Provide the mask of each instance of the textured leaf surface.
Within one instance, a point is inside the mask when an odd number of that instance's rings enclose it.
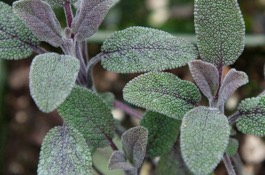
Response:
[[[224,65],[230,65],[234,63],[243,51],[245,43],[245,27],[243,19],[237,0],[195,0],[195,9],[194,13],[195,19],[195,29],[197,36],[197,44],[202,61],[203,60],[211,63],[217,65],[221,62],[223,66]]]
[[[228,144],[230,131],[230,127],[227,118],[216,109],[212,108],[198,107],[186,113],[182,121],[181,130],[181,151],[184,161],[191,171],[197,175],[204,175],[212,172],[221,160],[226,149]]]
[[[46,136],[42,144],[39,163],[38,168],[38,175],[52,175],[58,174],[78,175],[76,174],[85,175],[92,175],[92,160],[89,149],[87,145],[83,136],[75,129],[64,126],[65,127],[56,127],[50,130]]]
[[[169,152],[177,138],[180,128],[181,122],[182,121],[171,118],[159,113],[148,111],[144,116],[142,120],[141,121],[141,126],[142,126],[148,129],[148,138],[147,153],[152,157],[159,156]]]
[[[262,97],[251,98],[243,100],[243,101],[239,104],[238,109],[240,117],[237,121],[236,125],[237,125],[238,130],[246,134],[251,134],[259,136],[265,136],[265,96],[260,96]]]
[[[79,41],[84,41],[95,33],[96,33],[100,25],[104,19],[109,10],[117,1],[118,0],[103,0],[105,1],[99,0],[82,0],[79,8],[78,11],[76,18],[74,18],[72,26],[72,30],[75,35],[75,38]]]
[[[38,44],[38,40],[33,34],[25,25],[13,12],[11,6],[8,5],[2,2],[0,2],[0,58],[7,59],[19,59],[28,57],[32,52],[32,47],[36,47]]]
[[[234,156],[237,152],[239,146],[239,142],[235,139],[234,138],[230,138],[229,141],[228,145],[226,149],[226,152],[228,156]]]
[[[57,53],[49,53],[36,56],[32,63],[30,70],[30,91],[33,98],[40,110],[44,112],[50,112],[54,110],[61,104],[62,104],[67,97],[71,92],[72,89],[75,84],[79,69],[79,61],[75,58],[70,56],[55,54]]]
[[[73,88],[73,89],[70,95],[63,104],[59,107],[58,111],[66,123],[78,129],[84,136],[89,145],[95,148],[108,146],[108,141],[107,143],[106,137],[112,138],[115,130],[114,125],[114,120],[111,113],[111,110],[107,104],[97,95],[91,91],[86,89],[82,87],[77,86]]]
[[[52,6],[64,6],[64,5],[66,1],[66,0],[43,0],[47,2]],[[79,0],[68,0],[71,4],[73,4]]]
[[[140,107],[142,107],[152,111],[158,112],[173,118],[181,120],[185,113],[194,107],[195,104],[200,101],[201,96],[199,91],[193,83],[179,79],[178,77],[170,73],[147,73],[136,78],[131,81],[127,84],[123,90],[123,95],[125,100]]]
[[[46,2],[39,0],[21,0],[13,3],[13,9],[15,13],[19,16],[38,38],[42,41],[48,42],[50,44],[55,47],[57,47],[61,45],[63,41],[62,39],[61,30],[62,30],[58,21],[55,15],[50,6]]]
[[[106,103],[107,104],[111,107],[113,107],[113,102],[115,101],[115,97],[113,93],[109,92],[104,92],[106,93],[100,93],[98,94]]]
[[[103,44],[101,49],[103,53],[103,58],[104,58],[101,62],[104,68],[108,69],[107,70],[119,73],[126,73],[145,72],[158,70],[158,71],[180,67],[186,65],[190,61],[197,57],[197,51],[194,45],[185,40],[181,38],[177,38],[170,34],[159,30],[149,28],[139,27],[130,27],[130,28],[117,32],[111,35]]]
[[[111,156],[109,162],[108,167],[110,170],[117,169],[130,170],[135,168],[128,162],[127,161],[125,156],[123,152],[121,151],[114,151]]]

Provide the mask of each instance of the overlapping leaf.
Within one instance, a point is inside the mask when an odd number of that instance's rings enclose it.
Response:
[[[202,61],[203,60],[211,63],[217,65],[230,65],[234,63],[243,51],[245,43],[245,28],[243,19],[237,0],[195,0],[195,10],[194,14],[195,18],[195,28],[197,36],[197,44]]]
[[[87,145],[83,136],[75,129],[65,126],[61,127],[56,127],[50,130],[46,136],[42,144],[40,155],[40,159],[38,167],[38,174],[41,175],[67,174],[72,175],[76,174],[83,175],[92,175],[92,160],[89,149]]]
[[[19,59],[28,57],[32,52],[32,48],[37,47],[38,43],[38,40],[33,34],[17,16],[13,13],[12,8],[8,5],[2,2],[0,2],[0,58],[5,59]]]
[[[230,131],[230,127],[227,118],[216,109],[212,108],[198,107],[186,113],[182,121],[181,130],[181,151],[184,161],[191,171],[197,175],[204,175],[212,172],[221,160],[226,149],[228,144]]]
[[[14,11],[24,22],[41,41],[43,41],[47,42],[53,46],[56,47],[60,46],[63,42],[62,38],[61,31],[62,30],[58,21],[51,7],[45,2],[41,0],[20,0],[13,3],[13,9]]]
[[[33,98],[40,110],[44,112],[50,112],[54,110],[61,104],[62,104],[67,97],[71,92],[72,89],[75,84],[76,79],[79,71],[79,66],[80,68],[79,61],[75,58],[70,56],[55,54],[57,53],[49,53],[36,56],[32,63],[30,70],[30,91]]]
[[[108,145],[107,139],[112,138],[115,130],[114,125],[114,121],[109,107],[98,95],[87,89],[82,87],[77,86],[73,88],[73,89],[70,95],[63,104],[59,107],[58,111],[66,123],[78,129],[84,136],[88,144],[92,147],[104,147]]]
[[[59,6],[64,6],[65,2],[67,1],[71,3],[72,4],[73,4],[79,0],[43,0],[47,2],[52,6],[56,6],[54,7]]]
[[[190,82],[179,79],[178,77],[170,73],[162,73],[154,72],[142,75],[134,79],[128,83],[125,87],[123,91],[123,95],[125,100],[140,107],[166,115],[173,118],[181,120],[185,113],[194,107],[195,104],[199,102],[201,97],[199,91],[195,85]]]
[[[197,57],[197,51],[194,45],[183,39],[175,37],[168,33],[159,30],[141,27],[130,27],[130,28],[117,32],[110,36],[103,44],[101,49],[103,53],[102,57],[104,58],[101,63],[107,70],[119,73],[127,73],[142,72],[153,71],[158,70],[158,71],[180,67],[186,65],[190,61]]]
[[[136,167],[134,167],[128,162],[127,161],[127,160],[123,152],[121,151],[114,151],[111,156],[109,161],[108,168],[111,170],[115,169],[130,170],[134,169]]]
[[[234,156],[237,152],[239,146],[239,142],[235,139],[234,138],[230,138],[229,141],[228,145],[226,149],[226,152],[228,156]]]

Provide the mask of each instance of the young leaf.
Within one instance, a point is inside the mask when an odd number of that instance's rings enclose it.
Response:
[[[123,95],[125,100],[140,107],[166,115],[173,118],[181,120],[185,113],[194,107],[195,104],[199,102],[201,98],[200,93],[196,86],[193,83],[179,79],[178,77],[170,73],[164,73],[152,72],[140,76],[134,79],[127,84],[123,90]]]
[[[92,160],[89,149],[87,145],[83,136],[75,129],[65,126],[61,126],[53,128],[49,131],[44,140],[42,144],[39,163],[38,168],[38,175],[69,174],[92,175]]]
[[[53,46],[56,47],[60,46],[63,42],[62,38],[61,31],[62,30],[58,21],[56,17],[49,4],[41,0],[20,0],[13,3],[13,9],[14,11],[24,22],[41,41],[43,41],[47,42]]]
[[[95,33],[96,33],[100,25],[104,19],[109,10],[117,1],[118,0],[103,0],[105,1],[99,0],[82,0],[76,17],[74,18],[72,26],[72,31],[75,35],[75,38],[79,41],[84,41]]]
[[[153,157],[162,155],[168,152],[172,147],[177,138],[180,128],[181,122],[182,121],[171,118],[159,113],[148,111],[144,116],[142,120],[141,121],[141,126],[142,126],[148,129],[148,140],[147,151],[150,156]]]
[[[221,160],[226,149],[228,144],[230,131],[230,127],[227,118],[216,109],[212,108],[202,107],[198,107],[193,109],[186,113],[182,121],[181,130],[181,135],[180,139],[181,143],[181,151],[184,161],[191,171],[197,175],[204,175],[212,172]]]
[[[204,61],[209,62],[216,65],[230,65],[234,63],[243,51],[245,43],[245,27],[243,19],[237,0],[195,0],[195,9],[194,13],[195,19],[195,29],[197,37],[197,44],[201,58]]]
[[[246,134],[251,134],[259,136],[265,136],[265,96],[258,96],[260,97],[246,99],[241,102],[238,107],[239,112],[239,116],[240,116],[236,123],[238,130]]]
[[[111,156],[108,164],[108,168],[111,170],[116,169],[131,170],[135,168],[136,167],[134,167],[129,163],[128,163],[124,154],[122,151],[114,151]]]
[[[13,12],[11,6],[8,5],[2,2],[0,2],[0,58],[7,59],[19,59],[28,57],[32,52],[32,48],[37,47],[38,43],[38,40],[33,34],[25,25]]]
[[[239,142],[235,139],[234,138],[230,138],[229,141],[228,145],[226,149],[226,151],[227,155],[231,157],[232,156],[234,156],[237,152],[239,146]]]
[[[109,105],[109,107],[111,107],[112,109],[113,105],[114,101],[115,101],[115,97],[113,93],[109,92],[104,92],[106,93],[101,93],[97,94],[105,101],[105,103]]]
[[[120,73],[133,73],[137,72],[158,71],[180,67],[186,65],[190,61],[197,57],[197,51],[194,45],[185,40],[181,38],[178,38],[168,33],[159,30],[142,27],[131,27],[122,31],[116,32],[109,37],[103,44],[101,49],[103,53],[102,57],[104,58],[101,63],[105,69],[115,72]]]
[[[210,101],[213,97],[214,96],[219,84],[218,79],[218,72],[217,68],[213,65],[209,63],[198,60],[195,60],[191,62],[190,61],[189,66],[190,70],[193,78],[197,85],[200,89],[203,94],[204,94]]]
[[[70,56],[55,54],[57,53],[49,53],[36,56],[32,63],[30,70],[30,89],[31,95],[36,103],[40,110],[47,113],[52,111],[56,109],[60,104],[62,104],[67,97],[71,92],[72,89],[75,84],[76,79],[79,71],[79,66],[80,68],[79,61],[75,58]]]
[[[111,109],[109,107],[98,95],[87,89],[79,86],[75,86],[72,91],[70,95],[65,101],[58,109],[59,113],[67,124],[76,128],[83,134],[86,140],[91,147],[103,147],[108,146],[107,138],[112,138],[115,130],[114,125],[114,121],[111,113]]]
[[[67,1],[71,3],[72,4],[73,4],[79,0],[43,0],[47,2],[52,6],[56,6],[54,7],[60,6],[64,6],[65,2]]]

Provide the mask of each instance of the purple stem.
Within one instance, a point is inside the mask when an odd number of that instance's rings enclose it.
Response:
[[[117,100],[114,101],[114,105],[117,109],[118,108],[122,110],[126,113],[140,120],[142,119],[142,113],[136,110],[121,102]]]
[[[66,0],[64,4],[64,9],[66,16],[68,27],[71,28],[72,26],[73,16],[71,8],[71,5],[69,1],[70,0]]]
[[[112,138],[111,138],[105,134],[105,138],[109,141],[110,145],[110,146],[114,152],[115,151],[118,150],[118,149],[116,145],[112,140]]]
[[[223,157],[223,161],[227,170],[228,174],[231,175],[236,175],[235,171],[232,164],[229,156],[225,153]]]

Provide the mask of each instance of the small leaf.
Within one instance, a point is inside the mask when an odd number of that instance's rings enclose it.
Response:
[[[195,0],[195,8],[194,12],[195,24],[195,29],[197,37],[197,44],[201,58],[204,61],[209,62],[216,65],[230,65],[234,63],[241,54],[244,48],[245,44],[245,27],[243,19],[237,0]]]
[[[61,126],[53,128],[49,131],[44,140],[42,144],[39,163],[38,168],[38,174],[41,175],[68,174],[92,175],[92,160],[89,149],[87,145],[83,136],[75,129],[65,126]]]
[[[128,163],[124,154],[122,151],[114,151],[111,156],[108,164],[108,168],[111,170],[116,169],[131,170],[135,168],[129,163]]]
[[[79,61],[75,58],[70,56],[55,54],[57,53],[49,53],[36,56],[32,63],[30,70],[30,89],[31,95],[36,103],[40,110],[47,113],[52,111],[56,109],[60,104],[62,104],[67,97],[71,92],[72,89],[75,84],[76,79],[79,71]]]
[[[101,49],[103,53],[103,57],[102,64],[104,68],[110,71],[121,73],[133,73],[138,72],[159,71],[169,69],[177,68],[186,65],[190,61],[197,57],[197,51],[194,45],[185,40],[181,38],[178,38],[168,33],[158,30],[149,28],[141,27],[130,27],[130,28],[117,32],[111,35],[103,44]]]
[[[239,115],[240,116],[236,123],[238,130],[246,134],[251,134],[259,136],[265,136],[265,96],[258,96],[260,97],[246,99],[241,102],[238,107]]]
[[[199,91],[193,83],[179,79],[178,77],[170,73],[162,73],[154,72],[142,75],[134,79],[127,84],[123,90],[123,95],[125,100],[140,107],[166,115],[173,118],[181,120],[185,113],[194,107],[194,105],[200,101],[201,97]]]
[[[75,38],[79,41],[84,41],[95,33],[96,33],[100,25],[104,19],[109,10],[117,1],[118,0],[103,0],[105,1],[99,0],[82,0],[80,5],[78,11],[76,18],[74,18],[72,25],[72,31],[75,35]]]
[[[142,120],[141,121],[141,126],[142,126],[148,129],[148,140],[147,151],[150,156],[153,157],[162,155],[166,153],[171,149],[177,138],[180,128],[181,122],[182,121],[171,118],[159,113],[148,111],[144,116]]]
[[[24,22],[41,41],[44,41],[50,44],[55,47],[56,47],[60,46],[63,42],[61,32],[62,30],[58,21],[55,15],[50,6],[46,2],[39,0],[20,0],[13,3],[13,9],[14,11]]]
[[[111,113],[111,110],[107,104],[97,95],[91,91],[87,89],[82,87],[77,86],[73,88],[73,89],[70,95],[62,105],[58,109],[59,114],[61,115],[63,119],[67,124],[76,128],[83,134],[86,140],[91,147],[104,147],[109,145],[106,137],[112,138],[114,134],[114,120]]]
[[[43,0],[47,2],[52,6],[58,7],[59,6],[64,6],[65,2],[67,1],[71,3],[72,4],[73,4],[79,0]]]
[[[217,89],[219,85],[218,80],[218,72],[217,68],[213,65],[209,63],[198,60],[195,60],[191,62],[190,61],[189,66],[190,70],[193,78],[197,85],[200,89],[201,91],[209,100],[213,99],[214,96]]]
[[[239,142],[235,139],[231,138],[230,137],[228,145],[226,149],[226,151],[227,155],[231,157],[232,156],[234,156],[237,152],[239,146]]]
[[[107,105],[108,103],[109,107],[113,107],[113,102],[115,101],[115,97],[113,93],[109,92],[104,92],[106,93],[101,93],[97,94],[106,102]]]
[[[182,121],[180,141],[181,141],[181,151],[184,161],[191,171],[197,175],[203,175],[211,173],[221,160],[226,149],[228,144],[230,131],[230,127],[227,118],[216,109],[212,108],[198,107],[193,109],[186,113]]]
[[[32,48],[37,47],[38,43],[38,40],[33,34],[25,25],[13,12],[11,6],[8,5],[2,2],[0,2],[0,58],[5,59],[18,59],[25,58],[31,55],[32,51]]]

